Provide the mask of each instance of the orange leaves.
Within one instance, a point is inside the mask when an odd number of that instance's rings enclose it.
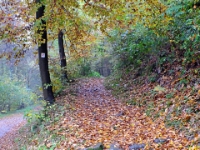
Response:
[[[165,128],[165,124],[161,118],[154,121],[148,117],[146,115],[142,110],[142,109],[135,106],[127,106],[116,100],[111,96],[110,92],[105,90],[102,84],[103,79],[86,79],[80,81],[77,86],[79,86],[79,92],[76,98],[77,100],[74,105],[77,109],[73,113],[69,111],[66,111],[65,115],[58,123],[48,129],[53,130],[59,130],[57,134],[65,137],[68,139],[64,139],[60,142],[61,144],[56,148],[60,148],[64,149],[68,148],[73,149],[77,149],[91,146],[96,144],[102,142],[106,148],[109,148],[112,143],[117,143],[124,149],[128,149],[129,146],[134,143],[146,143],[146,147],[157,149],[165,149],[170,148],[175,149],[179,149],[183,148],[187,144],[187,140],[177,134],[174,130]],[[162,145],[153,143],[154,138],[158,138],[171,139]]]
[[[193,105],[197,102],[193,99],[189,99],[191,100],[187,101],[187,104],[189,105]]]
[[[198,90],[198,94],[200,97],[200,90]]]

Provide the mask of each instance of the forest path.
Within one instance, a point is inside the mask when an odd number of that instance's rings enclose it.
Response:
[[[146,116],[142,107],[133,106],[129,106],[122,103],[118,100],[113,97],[110,91],[106,90],[104,86],[104,79],[100,78],[89,78],[78,81],[77,86],[77,90],[78,94],[75,98],[74,111],[73,113],[67,112],[65,116],[60,122],[63,122],[59,126],[59,134],[64,135],[68,139],[60,143],[59,149],[65,149],[70,148],[75,149],[79,149],[87,147],[92,146],[98,143],[102,143],[107,150],[114,143],[116,143],[123,149],[127,150],[132,149],[136,146],[143,147],[145,144],[145,149],[172,149],[183,150],[188,143],[187,139],[183,135],[179,134],[171,128],[166,128],[164,122],[164,118],[160,118],[154,121],[150,118]]]
[[[13,149],[14,145],[14,141],[18,134],[18,129],[19,131],[20,127],[24,125],[26,121],[25,120],[23,116],[23,114],[19,113],[15,114],[14,114],[1,118],[0,119],[0,149],[2,150],[6,150]]]

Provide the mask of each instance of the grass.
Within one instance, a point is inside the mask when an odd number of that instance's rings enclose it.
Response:
[[[0,119],[11,115],[19,113],[24,114],[29,111],[34,109],[36,107],[40,105],[38,104],[34,104],[36,105],[32,105],[27,107],[23,109],[12,111],[8,112],[4,114],[1,114],[0,112]]]

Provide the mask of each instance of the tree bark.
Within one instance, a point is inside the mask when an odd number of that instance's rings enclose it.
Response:
[[[64,48],[63,35],[64,35],[61,29],[58,34],[58,38],[59,52],[60,58],[61,72],[62,73],[61,78],[64,82],[64,83],[69,81],[66,69],[67,65],[65,51],[64,53]]]
[[[48,65],[48,58],[47,41],[47,34],[46,23],[43,19],[41,24],[42,28],[37,31],[42,37],[42,41],[43,39],[44,41],[45,42],[39,43],[38,49],[39,61],[39,66],[41,79],[42,83],[43,93],[44,100],[46,100],[49,104],[53,104],[54,102],[54,97],[52,89],[51,81],[50,76]],[[36,19],[40,19],[44,14],[45,6],[43,5],[37,10],[36,15]],[[36,0],[36,3],[40,3],[40,0]]]

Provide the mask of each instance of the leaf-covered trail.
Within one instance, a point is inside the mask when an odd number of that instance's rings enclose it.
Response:
[[[135,106],[128,106],[115,99],[111,94],[110,91],[106,90],[103,85],[104,79],[85,79],[79,81],[78,86],[78,95],[76,98],[76,100],[73,113],[69,112],[63,117],[62,124],[58,126],[61,130],[60,129],[59,134],[64,135],[67,139],[60,143],[60,146],[56,147],[59,149],[68,148],[72,149],[77,149],[86,147],[94,145],[100,142],[103,143],[106,148],[109,149],[109,145],[113,143],[118,143],[122,149],[126,149],[128,150],[130,145],[136,143],[143,143],[146,145],[145,149],[153,148],[154,149],[178,149],[183,150],[188,143],[188,142],[184,136],[175,132],[173,129],[167,128],[166,129],[162,118],[154,122],[153,120],[146,116],[142,109]],[[163,144],[159,144],[154,141],[156,138],[161,139],[166,139],[167,141]],[[54,129],[58,127],[56,124]]]
[[[15,145],[14,141],[17,135],[18,135],[18,131],[22,125],[23,126],[25,123],[25,119],[23,118],[23,114],[15,114],[8,116],[0,119],[0,149],[3,150],[14,149],[14,143]]]

